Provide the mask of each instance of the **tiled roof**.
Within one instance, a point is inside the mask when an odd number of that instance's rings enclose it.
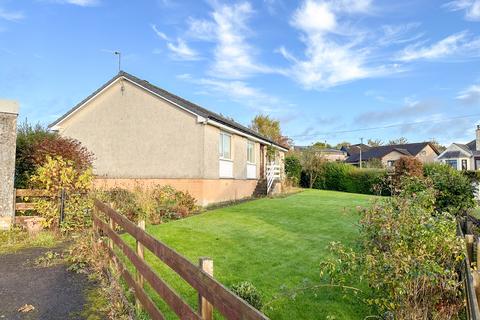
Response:
[[[438,155],[438,151],[428,142],[422,142],[420,143],[413,143],[397,145],[388,145],[384,146],[372,147],[364,152],[362,150],[362,161],[367,161],[371,159],[380,159],[391,152],[396,151],[405,155],[411,156],[415,156],[421,151],[428,145],[430,145]],[[346,162],[351,163],[358,163],[360,160],[360,153],[356,153],[349,156],[346,160]]]

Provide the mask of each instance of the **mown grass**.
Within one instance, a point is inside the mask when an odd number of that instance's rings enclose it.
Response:
[[[337,289],[326,287],[316,290],[300,290],[306,283],[315,284],[319,283],[319,263],[330,254],[324,247],[332,241],[354,244],[357,234],[356,224],[358,217],[355,211],[356,206],[367,206],[373,198],[369,196],[329,191],[310,190],[284,198],[266,199],[257,200],[210,211],[203,214],[161,225],[147,227],[147,231],[197,264],[199,257],[211,257],[214,261],[214,277],[227,286],[243,281],[250,281],[261,291],[265,305],[262,311],[272,319],[361,319],[370,314],[370,310],[356,298],[345,294]],[[196,307],[197,297],[194,291],[187,284],[156,258],[147,251],[146,258],[149,264],[173,287],[186,298],[192,306]],[[163,302],[149,290],[163,311],[167,310]],[[295,299],[283,293],[296,291]],[[175,318],[171,312],[166,311],[167,318]],[[131,237],[128,241],[133,245]]]

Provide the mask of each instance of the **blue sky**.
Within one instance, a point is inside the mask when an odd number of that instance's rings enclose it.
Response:
[[[213,0],[202,1],[146,0],[0,0],[0,98],[17,99],[21,105],[21,117],[33,122],[50,123],[117,73],[117,61],[112,51],[122,51],[122,69],[212,110],[234,118],[246,125],[255,114],[264,113],[281,120],[283,131],[299,145],[325,140],[330,143],[346,140],[356,144],[361,137],[385,140],[402,136],[413,142],[435,138],[446,145],[453,141],[464,142],[473,139],[475,126],[480,120],[480,0],[408,0],[402,1],[348,0],[311,0],[299,1],[277,0],[239,1]]]

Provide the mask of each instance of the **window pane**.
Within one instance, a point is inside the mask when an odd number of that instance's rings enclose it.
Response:
[[[223,157],[223,134],[220,134],[219,137],[219,156],[222,157]]]
[[[227,159],[231,159],[231,138],[229,135],[224,134],[223,137],[223,157]]]
[[[254,143],[249,141],[247,143],[247,161],[253,163],[254,163],[255,159],[254,158]]]

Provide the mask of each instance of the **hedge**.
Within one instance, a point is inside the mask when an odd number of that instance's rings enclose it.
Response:
[[[327,162],[323,167],[323,171],[316,180],[313,186],[316,189],[333,190],[353,193],[370,194],[374,194],[374,187],[381,184],[384,179],[387,175],[386,171],[382,169],[375,169],[371,168],[365,169],[361,169],[348,164],[335,162]],[[302,177],[301,182],[303,187],[308,187],[306,172],[302,172]]]

